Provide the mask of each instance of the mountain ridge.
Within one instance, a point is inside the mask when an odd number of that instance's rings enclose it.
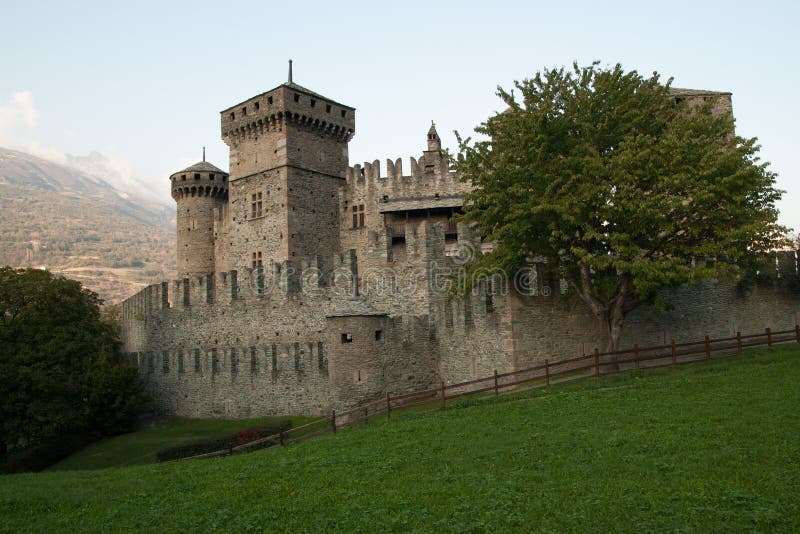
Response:
[[[118,302],[150,283],[172,277],[175,267],[175,212],[173,208],[155,199],[143,198],[135,192],[122,191],[101,177],[70,166],[17,150],[0,147],[0,264],[15,267],[43,267],[80,281],[110,303]],[[103,161],[104,156],[95,152],[95,163]]]

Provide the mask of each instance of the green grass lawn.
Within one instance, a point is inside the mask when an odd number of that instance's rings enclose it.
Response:
[[[0,530],[17,531],[69,530],[222,531],[447,531],[470,532],[521,531],[800,531],[800,347],[794,345],[750,352],[742,357],[580,381],[488,399],[470,399],[450,405],[445,412],[393,414],[391,420],[377,420],[300,444],[219,459],[82,471],[0,476]]]
[[[95,443],[50,467],[47,471],[60,471],[107,468],[156,463],[156,451],[165,448],[193,442],[199,440],[227,435],[246,429],[275,422],[286,418],[268,418],[237,420],[219,420],[172,418],[157,427],[118,436]],[[295,417],[291,419],[294,427],[311,419]]]

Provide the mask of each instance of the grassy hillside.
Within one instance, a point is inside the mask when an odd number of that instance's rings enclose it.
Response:
[[[397,415],[294,446],[219,459],[92,471],[0,476],[0,529],[19,530],[275,531],[453,531],[468,532],[554,530],[618,530],[783,531],[800,529],[800,347],[792,345],[725,360],[580,381],[488,400],[465,401],[438,413]]]
[[[158,427],[122,435],[95,443],[49,468],[50,471],[60,471],[94,469],[135,465],[151,464],[156,462],[156,453],[161,449],[184,444],[208,438],[223,436],[243,430],[276,422],[283,418],[270,418],[235,420],[203,420],[180,418],[173,418]],[[305,423],[305,418],[291,418],[292,424],[296,426]]]

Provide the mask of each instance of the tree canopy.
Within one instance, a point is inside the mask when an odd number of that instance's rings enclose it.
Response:
[[[714,97],[696,106],[670,96],[670,79],[664,84],[657,73],[645,78],[635,71],[626,72],[620,65],[604,69],[596,63],[586,67],[547,69],[515,85],[516,91],[497,90],[508,108],[475,128],[486,140],[459,139],[460,148],[454,166],[475,187],[466,204],[464,218],[478,222],[483,239],[495,242],[494,251],[478,258],[469,268],[514,270],[523,267],[532,255],[544,257],[592,312],[608,335],[608,349],[617,351],[626,313],[642,303],[659,303],[660,289],[710,279],[735,279],[745,258],[784,244],[785,229],[777,225],[775,175],[759,160],[757,140],[735,136],[731,113],[714,113]]]
[[[119,345],[114,327],[100,318],[100,300],[95,293],[81,287],[79,282],[53,276],[50,272],[31,269],[12,269],[5,266],[0,272],[0,453],[19,451],[55,440],[65,435],[78,433],[96,436],[108,435],[127,428],[138,414],[144,398],[139,387],[136,368],[122,362]]]

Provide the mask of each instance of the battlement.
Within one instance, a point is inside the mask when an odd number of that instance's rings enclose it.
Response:
[[[353,272],[357,272],[355,250],[345,254],[336,254],[332,259],[333,271],[323,272],[323,257],[301,258],[297,261],[270,262],[266,267],[215,272],[152,284],[125,300],[122,304],[124,319],[142,318],[156,311],[170,309],[182,310],[200,306],[231,305],[237,302],[260,301],[300,297],[328,299],[345,298],[353,294],[354,288]]]
[[[362,165],[358,164],[348,168],[346,174],[346,197],[353,198],[363,196],[376,198],[378,202],[389,203],[397,200],[421,197],[435,197],[457,196],[462,197],[472,189],[470,184],[461,181],[458,173],[450,170],[446,160],[437,153],[427,153],[418,160],[413,157],[408,158],[410,174],[403,175],[403,159],[386,160],[386,175],[382,177],[380,161],[366,162]]]
[[[176,200],[189,197],[215,197],[227,199],[229,174],[209,163],[204,160],[170,176],[172,197]]]
[[[237,104],[221,112],[221,137],[228,142],[227,138],[245,138],[268,131],[281,131],[284,125],[289,124],[312,130],[319,134],[339,139],[347,143],[355,133],[355,109],[327,98],[296,84],[289,82]]]

